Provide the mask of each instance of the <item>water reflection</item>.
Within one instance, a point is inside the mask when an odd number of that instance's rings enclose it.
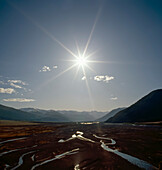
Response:
[[[23,137],[21,138],[17,138],[11,139],[4,141],[0,142],[0,144],[2,144],[10,142],[19,140],[26,139],[28,137]]]
[[[17,165],[13,168],[10,170],[14,170],[21,166],[23,163],[23,158],[24,156],[34,152],[36,151],[31,151],[29,152],[28,152],[24,154],[21,156],[20,156],[19,160],[18,165]]]
[[[75,164],[74,170],[80,170],[79,165],[78,163],[76,166]]]
[[[115,145],[116,143],[116,141],[110,138],[100,137],[94,134],[93,136],[99,139],[108,140],[111,140],[111,143],[105,143],[101,140],[100,140],[101,146],[103,149],[109,152],[111,152],[125,159],[131,163],[139,167],[140,168],[142,168],[148,170],[159,169],[150,164],[144,161],[132,156],[118,151],[119,150],[114,149],[114,150],[108,147],[108,145]]]
[[[81,122],[83,123],[79,123],[82,124],[88,125],[93,124],[98,124],[100,122]]]
[[[111,140],[110,141],[112,142],[110,143],[106,143],[106,145],[115,145],[116,143],[116,141],[111,138],[104,137],[100,137],[94,134],[93,135],[93,136],[99,139]]]
[[[83,134],[83,132],[79,131],[77,131],[75,135],[74,133],[71,138],[69,138],[66,140],[60,139],[58,142],[60,143],[67,142],[71,140],[76,139],[76,138],[81,140],[90,142],[94,143],[96,142],[92,140],[84,137],[82,136]]]
[[[159,169],[150,164],[144,161],[132,156],[118,151],[119,150],[114,150],[110,148],[101,140],[100,143],[101,141],[101,146],[104,150],[114,153],[119,156],[125,159],[131,163],[139,167],[140,168],[142,168],[148,170]]]
[[[79,148],[75,149],[72,149],[74,150],[68,151],[66,152],[55,156],[54,158],[46,160],[46,161],[39,163],[35,165],[30,169],[32,170],[36,169],[35,168],[48,163],[58,159],[60,159],[68,155],[70,155],[78,153],[79,149]]]
[[[37,145],[33,145],[35,146],[29,147],[21,148],[7,151],[0,153],[0,156],[2,156],[6,154],[11,153],[16,151],[28,149],[32,148],[37,147]]]
[[[129,162],[139,167],[140,168],[142,168],[148,170],[157,169],[157,168],[150,164],[144,161],[132,156],[118,151],[119,150],[109,148],[108,146],[111,145],[115,145],[116,143],[116,141],[114,139],[106,137],[100,137],[94,134],[93,135],[94,137],[98,139],[103,139],[101,140],[100,141],[101,145],[101,149],[102,148],[107,151],[110,152],[111,152],[125,159]],[[72,135],[72,137],[66,140],[61,139],[57,142],[66,142],[77,138],[78,139],[91,142],[95,143],[99,143],[96,141],[96,142],[90,139],[86,138],[82,136],[83,134],[83,132],[77,131],[76,133]],[[108,140],[111,142],[107,143],[104,143],[102,140]],[[74,168],[74,170],[77,170],[75,169],[79,168],[79,164],[77,164]]]

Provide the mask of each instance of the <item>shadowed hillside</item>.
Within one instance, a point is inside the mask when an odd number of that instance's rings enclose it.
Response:
[[[103,122],[114,116],[120,111],[126,109],[124,108],[116,108],[118,109],[114,109],[108,113],[104,116],[98,119],[96,119],[96,121]]]
[[[138,122],[146,122],[161,121],[162,119],[162,89],[158,89],[158,90],[153,91],[138,101],[134,104],[129,107],[118,113],[113,117],[107,120],[106,122],[115,123],[120,123],[127,122],[131,123]]]

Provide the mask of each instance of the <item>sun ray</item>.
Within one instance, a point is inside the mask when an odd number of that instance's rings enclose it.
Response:
[[[92,28],[88,39],[83,53],[83,57],[85,55],[87,50],[92,37],[94,31],[96,26],[97,21],[99,17],[101,10],[101,9],[100,7],[97,14]]]
[[[70,54],[77,59],[75,60],[68,60],[76,63],[74,64],[58,74],[54,77],[53,77],[44,83],[45,84],[40,85],[40,89],[44,86],[51,82],[52,81],[56,79],[67,72],[73,68],[77,66],[78,67],[74,77],[75,79],[77,75],[80,68],[81,66],[83,73],[83,74],[86,78],[85,66],[92,71],[95,72],[87,63],[106,63],[101,61],[96,61],[88,60],[88,58],[89,58],[97,52],[95,51],[90,54],[86,56],[86,53],[92,38],[93,33],[95,29],[96,25],[98,19],[100,14],[101,8],[99,10],[94,21],[94,23],[92,27],[91,31],[84,49],[83,53],[81,53],[78,44],[76,40],[76,46],[78,54],[77,55],[74,53],[60,41],[53,35],[48,31],[41,25],[37,22],[30,16],[25,13],[27,12],[25,12],[21,9],[15,4],[14,3],[7,0],[8,3],[17,10],[32,23],[44,33],[50,38],[54,41],[56,42],[64,49]],[[88,82],[87,77],[85,80],[88,93],[92,107],[94,108],[91,92]]]
[[[59,77],[73,68],[76,67],[77,64],[73,64],[72,66],[68,67],[68,68],[57,75],[51,80],[53,80]]]
[[[77,76],[80,68],[80,65],[79,67],[78,65],[77,70],[76,72],[73,80],[76,79]]]
[[[61,72],[54,77],[53,77],[41,85],[40,85],[39,89],[36,90],[39,90],[43,87],[50,83],[52,81],[56,79],[62,75],[69,71],[75,67],[76,67],[77,64],[73,64],[73,65],[69,67],[65,70]]]
[[[51,34],[51,38],[54,40],[60,45],[68,52],[74,56],[76,59],[77,57],[77,55],[76,55],[68,48],[62,43],[58,40],[52,35]]]
[[[92,56],[97,53],[98,50],[95,51],[85,56],[86,58],[87,59],[91,57]]]
[[[109,61],[104,61],[96,60],[87,60],[87,63],[102,63],[104,64],[113,63]]]
[[[90,66],[86,64],[85,66],[90,70],[95,73],[96,73],[96,71],[90,67]]]
[[[57,39],[48,31],[42,26],[37,22],[30,16],[21,9],[16,5],[14,3],[7,0],[8,3],[17,10],[25,17],[37,27],[43,32],[50,38],[56,42],[68,52],[73,56],[76,58],[77,58],[77,55],[75,54],[61,42]]]
[[[86,74],[84,67],[82,65],[82,68],[83,74],[86,78],[85,80],[88,93],[91,104],[91,105],[94,111],[94,105],[92,97],[90,88],[88,82]]]
[[[77,41],[75,41],[77,50],[78,52],[78,56],[81,56],[80,50],[78,45]]]

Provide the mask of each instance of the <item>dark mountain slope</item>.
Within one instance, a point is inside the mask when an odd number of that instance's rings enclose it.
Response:
[[[119,112],[113,117],[107,120],[106,122],[117,123],[130,122],[128,123],[141,122],[145,122],[158,121],[162,121],[162,89],[160,89],[153,91],[145,96],[134,104],[127,108]]]
[[[98,119],[96,119],[96,121],[101,122],[103,122],[114,116],[120,111],[126,109],[124,108],[116,108],[118,109],[114,109],[108,113],[104,116]]]

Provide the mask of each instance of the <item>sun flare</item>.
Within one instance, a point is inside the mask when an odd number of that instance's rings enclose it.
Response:
[[[76,64],[80,66],[84,66],[87,65],[87,61],[88,62],[86,58],[83,56],[79,56],[76,60]]]

